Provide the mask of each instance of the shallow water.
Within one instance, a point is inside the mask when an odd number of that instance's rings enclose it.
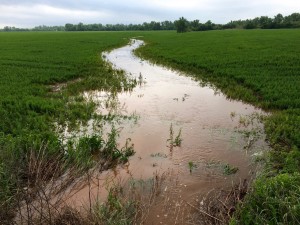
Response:
[[[255,172],[255,167],[253,163],[254,156],[266,150],[268,145],[264,142],[264,136],[261,132],[254,143],[249,144],[253,137],[246,137],[242,131],[256,129],[258,134],[262,129],[262,125],[256,120],[246,128],[243,124],[253,113],[264,114],[262,111],[242,102],[227,99],[222,93],[216,92],[212,87],[202,87],[199,82],[183,74],[158,65],[154,65],[135,56],[132,51],[142,45],[143,41],[135,40],[129,45],[103,54],[103,57],[117,69],[122,69],[132,78],[136,78],[138,85],[130,92],[118,93],[112,101],[108,93],[98,91],[83,93],[87,99],[91,99],[99,104],[98,113],[104,115],[110,113],[130,117],[131,119],[119,120],[115,125],[120,131],[120,144],[125,143],[126,139],[130,138],[136,152],[134,156],[130,157],[129,163],[125,165],[99,175],[103,182],[113,178],[117,180],[139,179],[147,180],[157,173],[161,174],[167,171],[172,171],[173,177],[175,173],[179,185],[176,189],[176,193],[180,193],[177,197],[186,201],[192,201],[212,189],[228,188],[234,183],[244,179],[249,179]],[[88,199],[89,188],[77,192],[74,196],[69,198],[69,203],[79,205]],[[155,215],[147,224],[157,224],[161,222],[170,224],[171,218],[162,218],[157,215],[161,210],[159,204],[151,210]],[[181,131],[182,146],[172,147],[170,143],[170,130],[172,126],[174,139]],[[239,169],[237,173],[232,175],[224,175],[224,167],[226,163]],[[99,185],[92,188],[98,197],[99,192],[107,193],[103,188],[99,189]],[[188,166],[193,164],[192,171]],[[108,125],[103,128],[109,129]]]

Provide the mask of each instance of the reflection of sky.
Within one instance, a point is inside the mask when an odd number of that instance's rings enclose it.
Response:
[[[123,23],[127,24],[132,23],[138,23],[154,21],[174,20],[182,16],[186,17],[189,20],[199,19],[202,23],[211,20],[216,23],[225,23],[231,20],[240,19],[253,18],[257,16],[268,16],[272,17],[278,13],[286,15],[300,11],[300,2],[295,0],[267,0],[263,1],[259,0],[189,0],[185,1],[173,0],[126,0],[128,1],[116,0],[105,1],[103,0],[62,0],[58,1],[50,0],[1,0],[0,5],[0,28],[6,26],[31,27],[39,25],[63,25],[66,23],[97,23],[108,24]]]

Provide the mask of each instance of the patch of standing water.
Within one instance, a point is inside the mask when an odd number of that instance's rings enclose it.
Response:
[[[212,189],[218,189],[226,187],[237,181],[250,178],[255,170],[253,160],[268,148],[267,144],[264,140],[263,127],[258,118],[265,113],[248,104],[237,101],[229,100],[221,93],[216,93],[212,88],[200,86],[199,82],[185,75],[167,68],[152,64],[135,56],[133,50],[144,44],[142,40],[133,40],[130,45],[103,54],[103,58],[112,64],[114,68],[123,70],[130,76],[136,79],[138,85],[130,92],[125,92],[112,95],[102,91],[84,92],[84,97],[97,103],[98,107],[97,112],[103,116],[110,116],[112,121],[101,128],[104,134],[111,129],[112,123],[120,132],[120,143],[125,143],[128,137],[132,140],[136,154],[130,158],[125,171],[123,167],[119,167],[113,172],[108,172],[104,175],[124,179],[141,179],[146,180],[152,177],[155,172],[163,172],[169,170],[175,171],[182,186],[181,195],[188,200],[199,194],[203,194]],[[226,165],[238,169],[234,175],[224,175],[224,169]],[[87,130],[92,131],[92,124]]]

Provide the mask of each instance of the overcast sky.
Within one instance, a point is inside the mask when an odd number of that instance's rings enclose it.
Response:
[[[182,16],[190,20],[199,19],[201,23],[206,21],[211,20],[216,23],[226,23],[231,20],[253,18],[259,16],[267,16],[272,17],[280,12],[285,16],[295,12],[300,12],[300,0],[180,0],[105,0],[10,0],[0,0],[0,28],[7,26],[26,27],[30,28],[39,25],[64,25],[68,23],[76,24],[80,22],[87,23],[99,23],[106,24],[125,23],[123,24],[170,20],[172,21]]]

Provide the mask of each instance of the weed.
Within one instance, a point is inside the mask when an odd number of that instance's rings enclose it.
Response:
[[[175,136],[174,145],[175,147],[179,146],[180,147],[182,142],[181,133],[181,127],[180,129],[176,137]]]
[[[190,173],[192,173],[192,170],[197,167],[194,162],[190,161],[189,163],[188,161],[188,165]]]
[[[225,164],[223,167],[223,173],[226,175],[231,175],[236,173],[239,169],[236,167],[232,166],[228,164]]]
[[[170,135],[170,138],[166,141],[169,142],[170,151],[174,150],[173,149],[173,147],[180,147],[182,142],[181,133],[181,127],[178,133],[175,138],[174,140],[174,132],[172,123],[171,123],[169,131]]]
[[[129,200],[130,201],[125,201],[118,195],[120,195],[119,191],[114,188],[110,189],[106,203],[102,204],[99,202],[93,206],[92,211],[94,218],[93,220],[98,221],[104,224],[111,225],[116,224],[125,225],[129,225],[133,223],[133,220],[136,213],[136,203]]]

